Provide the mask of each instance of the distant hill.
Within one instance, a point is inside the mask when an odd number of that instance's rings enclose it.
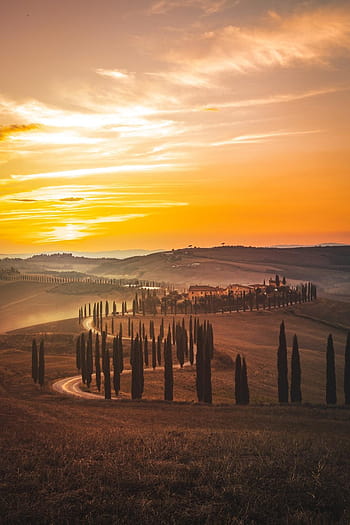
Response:
[[[221,246],[210,248],[187,248],[119,259],[113,258],[77,257],[71,254],[38,255],[27,259],[6,259],[0,261],[0,269],[12,266],[22,272],[62,272],[73,271],[90,275],[119,278],[135,278],[162,281],[173,283],[180,287],[184,287],[190,284],[220,284],[261,282],[277,273],[295,283],[311,280],[317,284],[321,293],[325,296],[350,301],[350,246],[332,246],[277,248],[260,248],[236,246]]]

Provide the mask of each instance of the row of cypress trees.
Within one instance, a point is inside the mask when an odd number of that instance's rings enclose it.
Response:
[[[150,331],[152,335],[151,352],[152,367],[161,366],[163,353],[164,369],[164,400],[173,401],[173,344],[181,369],[186,359],[190,358],[190,364],[194,364],[194,342],[197,346],[196,361],[196,383],[198,400],[210,403],[212,402],[211,383],[211,361],[214,351],[214,340],[212,324],[206,321],[202,324],[196,318],[192,324],[192,317],[189,323],[189,337],[183,319],[182,323],[173,323],[173,331],[169,323],[167,335],[163,340],[164,330],[164,322],[160,326],[160,331],[156,343],[155,336],[154,323],[150,322]],[[143,335],[131,333],[130,359],[131,369],[131,399],[141,399],[144,389],[144,367],[149,365],[149,350],[147,334]],[[101,357],[102,359],[102,371],[104,375],[104,392],[106,400],[111,398],[110,363],[109,351],[107,345],[107,334],[104,330],[101,335],[101,355],[100,351],[100,335],[96,332],[94,359],[96,374],[96,388],[101,391]],[[93,342],[92,329],[87,336],[83,333],[77,338],[76,347],[76,366],[81,373],[83,383],[90,389],[93,370]],[[122,332],[120,327],[120,333],[113,340],[113,385],[117,396],[120,390],[120,374],[124,370]]]
[[[95,366],[95,377],[97,390],[101,392],[101,373],[103,373],[104,381],[104,393],[106,399],[111,399],[110,360],[109,350],[107,344],[107,333],[102,331],[100,345],[100,335],[96,333],[94,349],[94,356],[93,353],[93,340],[92,331],[90,329],[86,342],[84,332],[77,338],[76,347],[76,368],[81,371],[82,381],[89,389],[91,385],[93,370],[93,362]],[[112,355],[113,363],[113,386],[117,396],[120,390],[120,376],[124,367],[122,338],[120,334],[113,338],[113,351]]]
[[[40,340],[39,347],[38,351],[38,347],[35,337],[32,342],[32,378],[34,383],[38,383],[42,388],[45,380],[45,358],[44,343],[43,339]]]
[[[291,382],[289,391],[288,378],[288,370],[287,347],[284,321],[281,322],[279,336],[279,344],[277,354],[278,388],[278,399],[280,403],[289,403],[289,393],[291,402],[298,403],[302,403],[301,378],[301,367],[298,339],[295,334],[293,340],[291,363]],[[335,357],[333,337],[330,333],[327,340],[326,359],[326,404],[337,404],[336,376],[335,367]],[[344,378],[344,390],[345,404],[350,404],[350,331],[347,336],[345,349]]]

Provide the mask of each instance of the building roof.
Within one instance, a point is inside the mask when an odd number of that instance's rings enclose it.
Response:
[[[219,288],[208,285],[192,285],[189,287],[189,291],[212,291],[219,290],[217,289]]]

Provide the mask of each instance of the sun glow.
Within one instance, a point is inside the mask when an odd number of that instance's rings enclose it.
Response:
[[[1,251],[30,251],[33,244],[90,248],[109,246],[167,248],[195,242],[208,243],[269,244],[309,242],[350,242],[350,225],[347,199],[350,189],[346,166],[350,165],[350,134],[345,115],[350,103],[350,9],[346,2],[277,2],[274,10],[268,10],[262,1],[238,2],[200,0],[144,1],[120,5],[118,33],[106,15],[107,3],[103,8],[92,2],[83,12],[73,3],[68,12],[62,2],[54,3],[64,24],[58,24],[46,1],[39,4],[43,22],[33,28],[38,17],[20,18],[15,3],[4,10],[11,14],[11,21],[2,28],[2,91],[0,97],[0,216],[3,244]],[[33,60],[44,43],[50,51]],[[7,49],[15,27],[17,45]],[[73,23],[74,32],[65,30]]]

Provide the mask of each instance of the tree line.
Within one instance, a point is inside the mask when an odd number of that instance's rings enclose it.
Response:
[[[269,293],[265,293],[260,289],[248,292],[244,291],[238,294],[218,295],[209,295],[201,297],[196,297],[192,300],[174,290],[159,296],[156,289],[141,290],[136,292],[129,311],[126,301],[121,301],[119,311],[116,302],[112,300],[111,307],[108,300],[92,304],[88,303],[78,309],[79,322],[88,317],[93,316],[94,326],[101,328],[101,320],[110,314],[114,316],[130,314],[134,317],[138,315],[175,315],[220,313],[237,311],[270,310],[282,308],[291,305],[313,301],[317,299],[317,288],[313,283],[308,282],[293,288],[282,285]]]

